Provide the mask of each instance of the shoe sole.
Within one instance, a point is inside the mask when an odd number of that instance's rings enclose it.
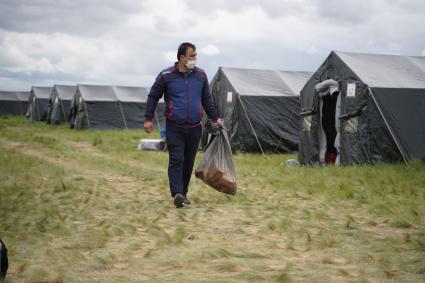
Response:
[[[180,208],[184,206],[185,205],[184,202],[185,200],[183,196],[179,194],[175,196],[174,201],[174,206],[175,204],[176,208]]]

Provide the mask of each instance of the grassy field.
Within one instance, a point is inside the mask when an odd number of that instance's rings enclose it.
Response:
[[[285,160],[295,156],[242,154],[234,155],[238,177],[238,194],[233,197],[218,193],[193,177],[189,196],[194,204],[189,208],[175,209],[170,199],[166,174],[167,154],[162,152],[143,152],[136,149],[139,138],[147,136],[141,131],[73,131],[64,126],[51,126],[40,123],[29,124],[22,118],[0,117],[0,237],[8,244],[10,265],[7,282],[425,282],[425,165],[418,162],[409,167],[397,165],[310,168],[285,166]]]

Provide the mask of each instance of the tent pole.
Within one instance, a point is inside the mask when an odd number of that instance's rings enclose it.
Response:
[[[245,114],[247,118],[252,131],[253,131],[253,133],[256,139],[260,149],[264,157],[265,157],[265,154],[262,148],[256,133],[253,127],[248,115],[246,111],[243,103],[241,99],[239,94],[237,94],[237,96],[241,104]]]
[[[405,156],[402,151],[399,143],[391,129],[382,111],[373,94],[373,93],[369,87],[368,86],[369,93],[378,109],[388,129],[400,152],[406,165],[409,166],[409,164]]]

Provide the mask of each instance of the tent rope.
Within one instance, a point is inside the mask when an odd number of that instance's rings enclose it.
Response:
[[[124,124],[126,129],[128,130],[127,124],[126,121],[123,110],[121,104],[121,103],[119,100],[118,103],[120,110],[123,120]]]
[[[378,109],[393,139],[397,146],[399,151],[403,158],[403,159],[407,166],[409,166],[409,164],[404,154],[398,141],[388,123],[382,111],[373,94],[372,90],[368,86],[369,93]]]
[[[64,106],[62,102],[63,102],[62,99],[59,99],[63,114],[64,114],[65,122],[68,122],[67,116],[65,110]]]
[[[243,103],[240,97],[240,95],[237,95],[238,98],[242,106],[244,112],[246,116],[252,131],[255,137],[261,151],[264,157],[265,157],[265,154],[261,146],[261,143],[260,143],[257,135],[253,127],[249,117],[246,111]]]
[[[156,117],[154,117],[157,123],[159,130],[162,131],[158,117],[157,113],[157,109],[155,109],[154,116]]]

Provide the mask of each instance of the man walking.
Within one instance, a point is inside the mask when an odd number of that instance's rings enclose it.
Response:
[[[153,119],[158,100],[164,95],[166,107],[166,139],[169,155],[168,175],[171,194],[175,206],[179,208],[190,204],[187,194],[195,158],[197,152],[202,131],[201,122],[205,111],[212,120],[221,125],[224,124],[219,117],[210,94],[207,76],[204,71],[196,66],[196,62],[197,54],[195,45],[185,42],[180,45],[178,49],[177,56],[178,61],[174,65],[160,72],[151,88],[148,98],[144,126],[145,131],[149,133],[153,131]]]

